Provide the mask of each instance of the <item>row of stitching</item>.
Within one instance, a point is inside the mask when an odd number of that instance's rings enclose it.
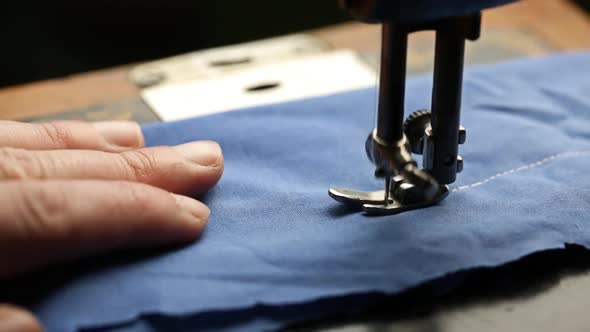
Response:
[[[521,172],[542,166],[551,162],[558,159],[569,157],[577,157],[590,155],[590,150],[579,150],[577,151],[565,152],[553,155],[532,163],[515,168],[502,172],[496,174],[483,180],[467,185],[465,185],[452,189],[451,192],[463,191],[466,190],[481,186],[494,180],[514,173]]]

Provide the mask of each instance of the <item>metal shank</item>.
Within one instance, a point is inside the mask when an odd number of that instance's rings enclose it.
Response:
[[[426,170],[440,183],[445,184],[452,183],[456,180],[458,155],[459,135],[461,104],[464,56],[465,39],[477,39],[479,34],[481,15],[472,16],[450,19],[442,21],[438,24],[436,32],[435,60],[432,99],[432,117],[431,124],[434,143],[432,154],[424,154],[433,159],[428,163],[433,167]]]
[[[406,31],[400,27],[385,22],[382,29],[382,44],[378,110],[376,130],[376,136],[389,145],[401,140],[403,136],[404,104],[407,55],[407,43],[408,37]]]
[[[480,29],[480,14],[474,15],[409,24],[395,23],[387,23],[383,24],[381,71],[380,75],[379,102],[376,127],[368,137],[366,145],[367,155],[376,167],[375,176],[385,177],[385,190],[375,192],[363,192],[345,189],[330,189],[329,193],[335,200],[354,206],[361,206],[367,214],[392,214],[436,204],[448,195],[448,189],[446,185],[455,181],[457,172],[462,168],[462,161],[458,155],[458,145],[464,141],[464,130],[459,134],[464,50],[465,39],[478,39]],[[420,170],[412,156],[409,142],[403,130],[407,48],[408,34],[420,30],[436,30],[436,39],[434,80],[432,95],[432,115],[429,127],[424,129],[424,138],[423,152],[425,170]]]

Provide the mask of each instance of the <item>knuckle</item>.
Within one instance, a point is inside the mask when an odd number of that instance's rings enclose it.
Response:
[[[153,188],[147,185],[130,182],[118,182],[119,187],[118,191],[126,198],[119,201],[121,205],[116,208],[123,209],[132,209],[136,211],[139,219],[143,216],[153,215],[159,213],[159,207],[162,205],[157,198],[159,193]]]
[[[70,129],[66,126],[62,124],[51,122],[41,123],[36,127],[39,132],[39,136],[44,140],[48,139],[52,146],[64,149],[68,149],[71,145],[72,139],[72,134]]]
[[[34,178],[41,179],[45,178],[47,173],[45,167],[33,152],[27,150],[2,147],[4,148],[0,148],[0,179],[18,179],[18,180]]]
[[[125,152],[119,155],[122,157],[123,165],[132,179],[139,182],[146,182],[158,172],[158,163],[157,158],[154,152],[149,150],[137,150],[135,151]]]
[[[22,188],[21,202],[22,220],[21,224],[24,230],[25,234],[34,238],[42,238],[51,235],[64,236],[70,231],[66,220],[69,213],[69,208],[68,201],[66,194],[63,190],[55,190],[55,187],[41,186],[30,186]]]

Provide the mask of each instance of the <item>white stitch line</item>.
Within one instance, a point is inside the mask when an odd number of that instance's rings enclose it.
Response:
[[[580,150],[578,151],[573,151],[556,154],[535,162],[522,166],[502,172],[496,174],[492,176],[481,181],[476,182],[469,185],[464,185],[457,188],[452,189],[451,192],[454,192],[466,190],[474,188],[490,182],[500,177],[542,166],[556,159],[568,157],[577,157],[586,155],[590,155],[590,150]]]

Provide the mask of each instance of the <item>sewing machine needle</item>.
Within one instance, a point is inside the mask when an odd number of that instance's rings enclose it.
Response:
[[[385,179],[385,185],[384,202],[384,206],[387,206],[389,203],[390,194],[391,182],[391,176],[386,176]]]

